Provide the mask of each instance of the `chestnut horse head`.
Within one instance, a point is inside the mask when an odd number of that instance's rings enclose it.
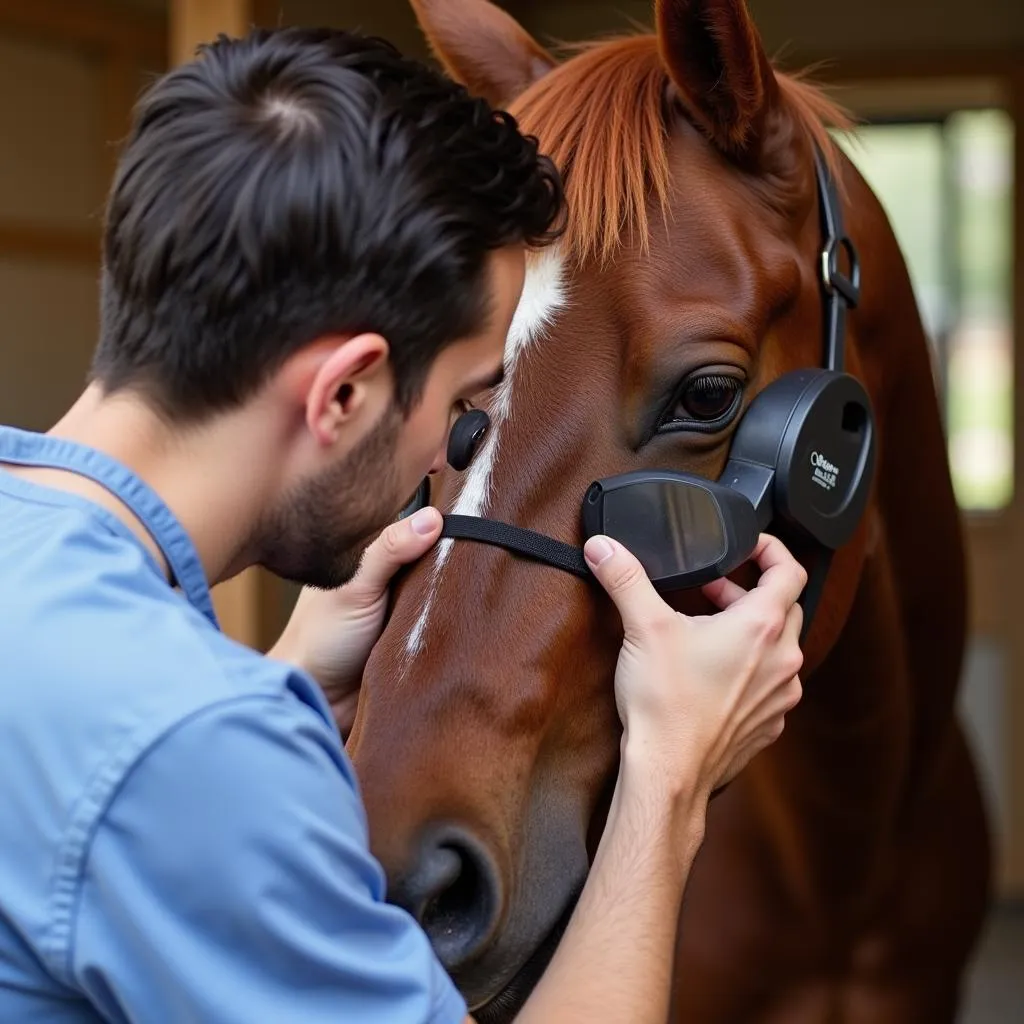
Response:
[[[492,427],[469,469],[433,478],[431,501],[445,511],[498,519],[580,545],[580,499],[593,480],[636,469],[666,468],[719,477],[738,421],[759,391],[792,369],[822,366],[824,305],[819,273],[822,246],[814,154],[822,152],[838,184],[846,228],[859,250],[863,272],[862,303],[847,319],[845,369],[863,382],[879,415],[880,479],[854,538],[836,552],[805,647],[805,697],[784,737],[711,805],[705,849],[718,847],[716,865],[691,881],[695,915],[706,897],[733,931],[783,928],[796,890],[809,917],[828,918],[823,891],[854,879],[870,855],[831,823],[815,826],[802,817],[810,792],[860,818],[867,845],[875,841],[903,770],[910,696],[905,675],[860,681],[828,668],[872,563],[870,604],[890,625],[859,624],[853,641],[866,659],[875,646],[899,646],[899,602],[910,599],[910,563],[895,564],[884,540],[905,527],[883,492],[901,472],[886,459],[886,425],[894,387],[910,388],[902,407],[918,432],[909,486],[927,489],[937,532],[955,515],[924,337],[902,258],[878,201],[832,141],[827,128],[847,124],[820,91],[770,64],[743,0],[658,0],[655,33],[587,43],[560,63],[506,14],[484,0],[412,0],[421,24],[447,72],[516,117],[564,173],[568,224],[559,244],[529,256],[526,285],[506,346],[506,377],[488,405]],[[500,1020],[536,980],[586,877],[615,776],[620,731],[611,684],[622,630],[611,604],[588,582],[490,546],[446,540],[401,583],[386,631],[368,666],[349,747],[367,804],[373,849],[388,873],[389,897],[417,916],[471,1005]],[[729,940],[695,925],[694,956],[712,974],[729,955]],[[955,674],[964,608],[954,595],[945,633]],[[851,783],[847,764],[874,746],[886,752]],[[815,874],[815,857],[828,858],[830,843],[856,852]],[[706,611],[698,591],[673,600],[681,611]],[[960,555],[954,526],[948,530],[953,587]],[[931,717],[946,720],[946,692],[932,706]],[[848,720],[860,725],[854,738],[839,736]],[[827,927],[799,940],[816,945]]]

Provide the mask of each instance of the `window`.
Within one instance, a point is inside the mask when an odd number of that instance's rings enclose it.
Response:
[[[991,108],[962,110],[925,120],[903,118],[862,124],[852,136],[837,139],[882,201],[906,259],[926,330],[933,348],[935,371],[945,417],[952,474],[959,503],[966,511],[999,511],[1013,495],[1013,325],[1012,321],[1013,157],[1013,119],[1002,110]]]

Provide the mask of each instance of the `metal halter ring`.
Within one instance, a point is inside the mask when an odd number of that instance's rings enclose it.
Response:
[[[828,241],[821,254],[821,266],[822,282],[827,292],[831,293],[838,292],[851,308],[855,308],[859,302],[861,270],[857,251],[851,239],[844,234],[841,238],[833,238]],[[845,250],[850,262],[850,277],[840,271],[838,261],[840,250]]]

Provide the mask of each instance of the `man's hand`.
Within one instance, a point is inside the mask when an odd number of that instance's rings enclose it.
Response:
[[[624,750],[643,759],[648,783],[705,801],[714,790],[732,780],[758,752],[775,741],[783,731],[784,717],[801,699],[802,654],[798,643],[803,611],[797,602],[808,576],[777,538],[762,535],[752,558],[763,571],[758,584],[749,592],[727,579],[704,586],[704,592],[722,611],[716,615],[691,617],[674,612],[656,591],[636,558],[619,544],[603,538],[588,541],[587,554],[595,573],[619,610],[625,630],[616,676],[616,698],[624,728]]]
[[[334,591],[303,589],[290,620],[278,643],[268,652],[268,656],[296,664],[312,675],[324,690],[333,707],[343,734],[351,727],[364,665],[382,630],[391,579],[400,568],[419,559],[431,548],[441,534],[442,518],[437,509],[428,506],[407,519],[389,525],[365,552],[358,572],[348,584]]]

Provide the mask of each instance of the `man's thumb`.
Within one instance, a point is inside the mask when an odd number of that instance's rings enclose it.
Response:
[[[661,599],[637,558],[619,543],[605,536],[594,536],[589,539],[584,548],[584,555],[593,573],[617,607],[625,629],[630,632],[641,632],[653,619],[672,612],[669,606]]]
[[[359,590],[375,595],[382,593],[388,586],[392,578],[401,567],[415,561],[427,552],[438,538],[442,525],[442,516],[436,508],[426,507],[409,517],[389,525],[365,551],[357,577]]]

